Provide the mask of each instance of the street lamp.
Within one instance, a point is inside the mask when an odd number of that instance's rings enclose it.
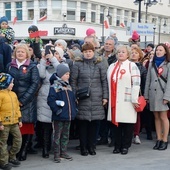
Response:
[[[145,23],[147,23],[148,9],[148,7],[151,7],[152,5],[156,5],[158,2],[155,0],[150,1],[152,0],[145,0],[144,5],[146,5],[146,9],[145,18]],[[147,38],[145,35],[145,49],[147,45]]]
[[[147,23],[147,19],[148,7],[152,7],[150,6],[155,5],[159,2],[156,0],[144,0],[144,6],[145,4],[146,6],[145,21],[145,23]],[[139,11],[138,16],[138,21],[140,24],[141,20],[141,3],[143,0],[135,0],[134,3],[136,5],[140,4],[139,5],[139,8],[138,13]],[[145,35],[145,49],[146,47],[146,42],[147,44],[146,39],[147,37]]]
[[[156,26],[154,24],[153,28],[154,32],[153,39],[153,43],[155,46],[155,34]]]
[[[104,45],[104,22],[105,16],[104,18],[104,13],[107,8],[108,12],[108,13],[106,17],[109,18],[111,17],[109,13],[109,9],[106,7],[104,7],[103,10],[103,18],[102,31],[102,45]]]
[[[141,20],[141,2],[144,0],[135,0],[134,3],[135,5],[139,5],[138,16],[138,21],[140,24]]]
[[[161,25],[163,17],[162,19],[160,16],[159,21],[159,30],[158,39],[158,43],[160,43],[160,40],[161,36],[160,38],[161,32]],[[166,21],[166,19],[164,19],[164,23],[163,26],[166,27],[167,26]]]

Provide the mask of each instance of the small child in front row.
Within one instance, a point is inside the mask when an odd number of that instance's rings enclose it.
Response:
[[[6,170],[10,170],[13,166],[19,166],[20,162],[16,159],[16,155],[19,151],[21,146],[22,140],[21,134],[19,128],[22,127],[21,116],[20,108],[18,99],[16,95],[12,90],[14,84],[13,83],[13,78],[11,75],[4,73],[0,73],[0,169]],[[13,137],[13,143],[8,152],[7,145],[7,141],[10,133]]]
[[[49,94],[47,100],[48,104],[50,107],[52,111],[52,120],[54,124],[54,161],[55,163],[59,163],[61,162],[61,158],[66,158],[64,159],[72,160],[72,157],[70,156],[66,153],[69,140],[69,135],[71,120],[75,119],[76,113],[76,99],[71,87],[68,81],[69,81],[70,73],[69,67],[63,64],[59,64],[56,69],[56,73],[54,73],[50,79],[50,83],[53,85],[50,88]],[[62,103],[62,105],[60,101],[64,102]]]

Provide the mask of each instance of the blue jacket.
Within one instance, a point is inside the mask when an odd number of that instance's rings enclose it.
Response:
[[[70,85],[69,84],[69,83],[63,81],[58,77],[57,77],[54,73],[50,79],[50,81],[53,85],[50,88],[49,94],[47,100],[47,102],[50,107],[52,111],[52,121],[58,121],[56,120],[63,121],[70,121],[74,119],[76,115],[77,111],[76,110],[76,99],[74,93],[73,93]],[[56,104],[56,100],[60,100],[65,102],[65,104],[63,107]],[[54,81],[54,85],[53,83]]]

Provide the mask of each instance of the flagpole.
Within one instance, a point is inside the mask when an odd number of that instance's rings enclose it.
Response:
[[[106,17],[110,16],[109,13],[109,9],[106,7],[104,7],[103,10],[103,18],[102,31],[102,45],[104,45],[104,37],[105,39],[104,34],[104,25],[105,27],[104,23],[105,19],[104,21],[105,17],[104,13],[107,8],[108,10],[108,15]]]

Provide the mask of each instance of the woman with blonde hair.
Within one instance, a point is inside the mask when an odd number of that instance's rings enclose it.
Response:
[[[27,152],[28,146],[32,137],[34,133],[34,124],[36,121],[37,116],[36,111],[36,94],[38,89],[40,77],[39,79],[39,73],[36,64],[29,58],[31,57],[29,51],[28,46],[24,44],[18,44],[15,49],[14,54],[13,52],[14,57],[12,61],[8,66],[7,68],[7,72],[14,78],[14,85],[13,90],[17,95],[19,102],[21,111],[23,126],[20,130],[21,130],[22,138],[22,144],[21,149],[18,155],[18,160],[22,161],[26,160],[27,156]]]
[[[131,51],[131,55],[130,60],[136,64],[140,72],[141,76],[141,82],[140,89],[141,95],[144,95],[145,84],[146,80],[147,71],[145,67],[144,67],[140,61],[143,59],[143,53],[141,49],[139,48],[133,48]],[[137,114],[137,122],[135,123],[134,130],[134,141],[132,141],[136,144],[140,144],[141,142],[139,136],[141,125],[141,116],[140,112],[138,113]]]
[[[138,68],[135,63],[129,61],[128,59],[130,56],[130,49],[128,46],[122,45],[124,46],[118,46],[117,51],[117,57],[118,61],[117,62],[110,65],[107,72],[107,75],[109,87],[109,97],[108,116],[108,120],[110,121],[116,126],[115,131],[115,148],[113,151],[114,155],[120,153],[124,155],[127,154],[132,142],[132,139],[134,126],[135,122],[136,124],[137,114],[134,108],[139,107],[138,100],[138,98],[140,86],[140,73]]]

